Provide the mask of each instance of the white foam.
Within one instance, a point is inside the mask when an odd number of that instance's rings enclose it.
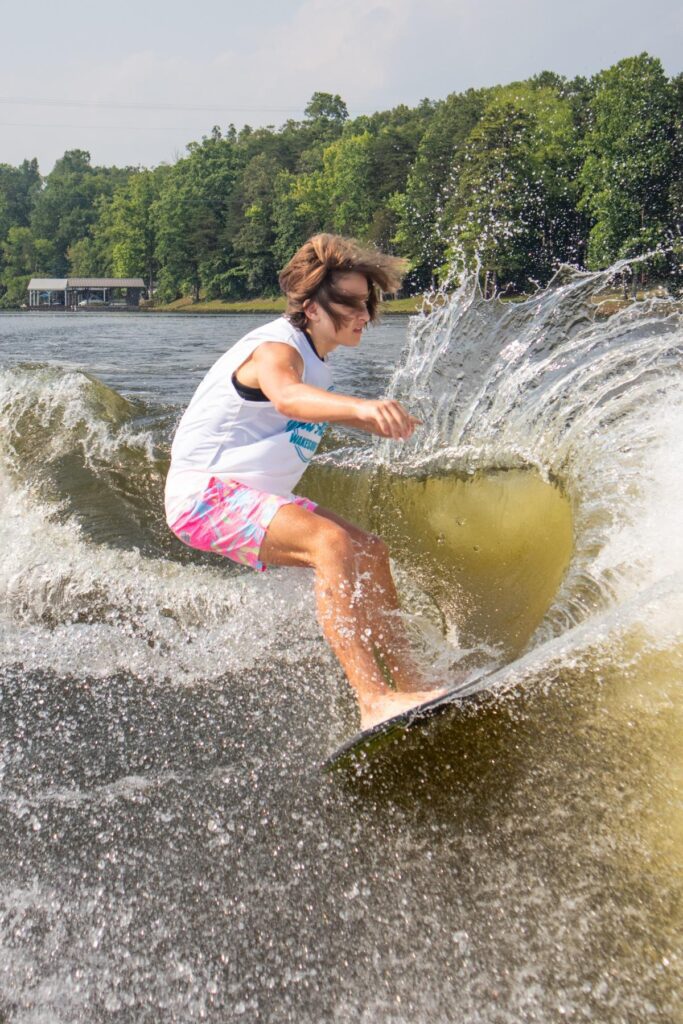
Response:
[[[414,319],[404,359],[389,390],[425,419],[426,427],[398,454],[386,441],[376,444],[376,457],[394,472],[466,472],[493,467],[534,466],[547,479],[559,481],[573,504],[575,548],[572,564],[555,603],[534,643],[557,634],[680,571],[683,565],[683,531],[679,530],[683,491],[680,468],[683,463],[683,320],[679,302],[663,297],[632,303],[607,320],[595,319],[595,299],[612,285],[615,269],[589,275],[564,268],[561,284],[517,305],[483,298],[474,281],[466,276],[448,301],[430,316]]]
[[[301,657],[308,647],[321,644],[308,572],[289,573],[285,570],[269,570],[267,583],[252,574],[238,574],[230,569],[183,565],[163,559],[146,558],[136,551],[122,551],[90,543],[72,521],[63,524],[51,521],[51,511],[14,486],[8,476],[0,473],[0,512],[6,527],[6,550],[0,566],[0,663],[21,662],[26,669],[49,667],[60,674],[76,671],[100,677],[123,671],[184,683],[205,680],[268,660],[294,646]]]

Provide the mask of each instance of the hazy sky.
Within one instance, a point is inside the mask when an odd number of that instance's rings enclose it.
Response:
[[[624,57],[645,51],[661,59],[669,76],[683,71],[683,0],[387,0],[194,0],[121,0],[101,5],[78,0],[33,0],[24,7],[15,0],[0,0],[2,47],[0,62],[0,162],[15,164],[35,156],[46,174],[66,148],[89,149],[94,164],[153,165],[180,157],[188,141],[200,139],[215,124],[279,125],[289,117],[299,118],[313,91],[340,93],[353,116],[427,98],[436,99],[469,87],[504,83],[550,69],[569,77],[592,74]]]

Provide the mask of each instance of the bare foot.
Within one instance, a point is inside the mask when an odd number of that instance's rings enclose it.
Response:
[[[398,692],[388,691],[375,699],[361,707],[361,729],[364,731],[390,718],[400,714],[414,707],[443,695],[447,692],[447,688],[437,688],[439,689],[404,692]]]

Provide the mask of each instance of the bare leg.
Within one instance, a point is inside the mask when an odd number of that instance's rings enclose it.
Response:
[[[400,603],[391,571],[388,548],[380,537],[366,532],[326,509],[318,507],[315,513],[342,526],[351,536],[355,544],[358,566],[360,587],[362,598],[361,607],[364,618],[364,630],[369,629],[371,641],[387,667],[398,690],[404,692],[428,689],[429,685],[413,656],[410,641],[400,614]]]
[[[322,630],[357,695],[361,716],[361,726],[365,728],[440,694],[444,690],[431,690],[397,693],[387,686],[373,653],[372,634],[368,635],[367,619],[363,611],[356,549],[353,538],[343,527],[324,517],[292,504],[282,507],[272,519],[258,557],[268,565],[310,566],[315,570],[317,613]]]

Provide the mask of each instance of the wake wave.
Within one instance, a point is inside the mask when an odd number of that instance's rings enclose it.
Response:
[[[532,466],[563,489],[571,501],[574,519],[575,549],[570,571],[538,638],[554,635],[599,610],[630,598],[668,576],[683,572],[683,547],[679,528],[682,488],[679,468],[683,461],[683,320],[680,302],[664,295],[628,304],[608,318],[602,313],[620,264],[606,272],[586,274],[565,267],[546,290],[520,304],[485,299],[470,277],[442,307],[413,321],[405,356],[392,381],[391,391],[428,424],[400,453],[384,442],[376,445],[375,459],[394,473],[472,473],[484,469]]]
[[[471,278],[431,313],[413,318],[405,351],[389,389],[426,423],[406,446],[375,442],[329,450],[319,461],[341,470],[345,479],[360,470],[377,480],[373,503],[391,505],[387,479],[427,480],[449,476],[468,479],[495,469],[532,469],[559,487],[572,505],[574,545],[570,566],[552,604],[526,648],[525,658],[562,638],[612,628],[621,611],[632,624],[636,608],[666,635],[671,623],[654,593],[680,594],[683,565],[680,519],[683,451],[682,318],[680,304],[665,295],[630,304],[607,318],[602,314],[614,271],[586,275],[564,268],[549,288],[521,304],[484,299]],[[215,677],[228,668],[303,656],[308,649],[325,659],[306,574],[270,571],[265,583],[231,565],[179,548],[164,524],[162,496],[169,442],[178,411],[131,402],[86,373],[42,365],[24,365],[0,371],[0,498],[8,543],[0,569],[0,658],[66,671],[69,665],[101,675],[124,669],[184,681]],[[440,621],[432,600],[404,573],[401,586],[431,625]],[[437,518],[446,525],[459,509],[442,508]],[[452,644],[458,641],[457,623],[443,627]],[[424,494],[448,496],[448,489],[430,488]]]

